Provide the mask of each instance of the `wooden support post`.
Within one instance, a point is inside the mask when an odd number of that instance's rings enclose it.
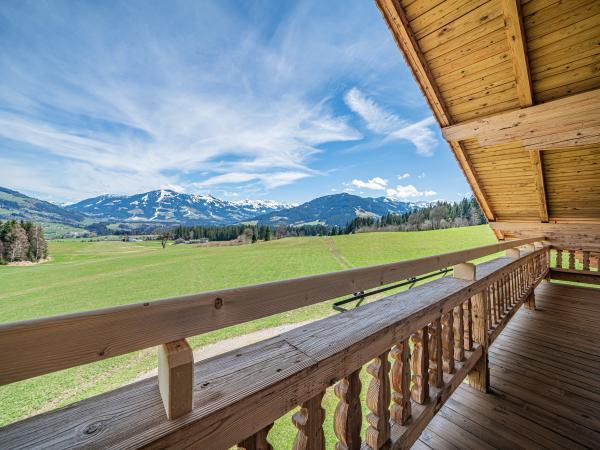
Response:
[[[158,346],[158,374],[159,390],[163,401],[168,419],[175,419],[191,411],[193,399],[193,353],[191,348],[185,339],[183,339]]]
[[[325,440],[323,428],[323,424],[325,417],[325,412],[321,404],[325,392],[323,391],[301,405],[301,409],[292,416],[292,422],[298,430],[292,449],[295,450],[325,450]]]
[[[407,422],[411,415],[410,388],[410,351],[408,338],[394,347],[391,352],[391,355],[394,360],[392,367],[391,382],[393,390],[392,397],[391,418],[396,422],[403,425]]]
[[[441,322],[439,318],[430,324],[429,329],[429,381],[431,385],[439,388],[443,387],[443,365],[442,350],[441,327]]]
[[[365,433],[365,442],[367,446],[373,450],[378,450],[388,444],[391,434],[389,405],[390,407],[390,390],[389,371],[390,367],[388,359],[389,350],[372,361],[367,368],[367,372],[373,377],[367,390],[366,403],[370,412],[365,419],[369,425]]]
[[[412,381],[413,383],[411,390],[411,398],[417,403],[422,404],[426,402],[429,398],[428,367],[429,356],[428,355],[428,326],[416,331],[411,337],[413,345],[413,350],[411,358]]]
[[[511,259],[516,259],[520,258],[520,250],[517,248],[510,248],[512,249],[507,249],[505,253],[506,253],[506,257],[513,258]]]
[[[483,348],[482,356],[468,376],[468,383],[474,388],[482,392],[489,392],[489,386],[488,349],[488,341],[487,304],[487,289],[476,295],[472,298],[473,318],[473,340]]]
[[[442,316],[441,327],[442,325],[442,346],[443,368],[444,372],[451,374],[455,372],[454,355],[454,320],[453,311],[450,311]]]
[[[464,346],[464,317],[462,305],[458,305],[453,311],[454,317],[454,360],[461,362],[465,359]]]
[[[526,309],[531,310],[535,310],[535,294],[533,291],[528,297],[525,303],[524,304]]]
[[[569,269],[573,270],[576,268],[575,265],[575,251],[573,250],[569,250]]]
[[[273,448],[267,439],[269,431],[273,426],[273,424],[269,424],[268,426],[260,430],[250,437],[243,440],[242,442],[238,443],[238,450],[273,450]]]
[[[338,397],[339,401],[334,414],[334,431],[338,439],[335,448],[337,450],[359,450],[361,446],[361,438],[362,410],[360,400],[361,381],[360,380],[360,369],[359,369],[337,383],[334,388],[334,393]]]

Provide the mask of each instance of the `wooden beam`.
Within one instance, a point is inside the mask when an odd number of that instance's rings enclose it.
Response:
[[[448,141],[460,141],[472,138],[477,138],[481,146],[488,146],[521,141],[525,149],[533,149],[540,150],[554,148],[565,148],[580,145],[584,141],[592,144],[600,142],[600,88],[579,94],[545,103],[521,109],[503,112],[484,118],[449,126],[442,129],[442,133]]]
[[[548,208],[547,204],[545,186],[542,163],[539,150],[529,150],[530,159],[534,176],[534,180],[536,192],[538,198],[539,212],[541,222],[548,222]]]
[[[505,242],[472,249],[393,263],[217,291],[208,292],[180,297],[14,323],[0,325],[0,345],[3,363],[0,367],[0,385],[83,364],[97,361],[253,320],[317,303],[344,295],[377,287],[499,252],[512,246],[530,243],[544,239],[538,236],[515,242]]]
[[[377,5],[381,12],[405,60],[441,127],[448,127],[453,121],[425,58],[410,25],[403,8],[398,0],[376,0]],[[462,171],[473,191],[475,197],[488,221],[494,221],[495,217],[489,202],[474,169],[462,144],[449,142],[452,151]],[[502,238],[501,234],[497,234],[497,238]]]
[[[507,222],[501,221],[489,224],[494,229],[500,230],[511,237],[522,238],[530,236],[545,236],[545,240],[554,246],[561,248],[567,248],[579,250],[600,251],[600,223],[551,223],[529,222]]]
[[[504,27],[506,32],[509,50],[511,54],[518,98],[521,107],[528,107],[533,105],[533,94],[531,78],[528,63],[526,43],[525,35],[520,8],[520,0],[501,0],[503,12]]]

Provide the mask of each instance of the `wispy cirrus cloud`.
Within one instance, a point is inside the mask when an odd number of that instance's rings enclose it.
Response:
[[[418,154],[424,156],[432,156],[437,143],[434,131],[431,127],[435,125],[435,119],[431,116],[427,118],[416,122],[412,122],[402,119],[397,115],[387,110],[379,105],[372,99],[368,97],[358,88],[354,87],[347,92],[345,96],[345,101],[349,108],[361,117],[365,121],[367,128],[376,134],[382,135],[391,140],[406,140],[411,142],[416,148]]]
[[[373,39],[391,40],[375,11],[367,22],[363,7],[349,8],[324,6],[317,2],[305,2],[280,9],[255,3],[242,5],[230,3],[180,2],[176,8],[158,3],[151,9],[136,1],[117,4],[57,2],[8,2],[1,10],[3,48],[0,60],[0,158],[16,170],[2,174],[2,183],[15,188],[44,192],[56,200],[72,200],[104,192],[129,193],[173,185],[189,191],[256,182],[268,190],[321,174],[311,166],[314,159],[324,155],[324,144],[357,141],[363,134],[352,126],[350,117],[332,105],[333,87],[351,73],[354,81],[374,76],[373,72],[397,69],[397,62],[382,56],[396,50],[391,42],[389,48],[372,49]],[[36,176],[23,177],[23,173],[44,173],[44,181]],[[39,163],[60,169],[53,172],[44,169]]]

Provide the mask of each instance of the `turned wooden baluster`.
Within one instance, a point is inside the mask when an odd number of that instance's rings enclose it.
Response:
[[[499,291],[499,287],[497,282],[492,283],[493,302],[495,314],[495,321],[497,324],[501,322],[501,319],[503,315],[502,305],[500,299]]]
[[[413,351],[411,357],[412,380],[413,384],[411,390],[411,397],[416,403],[423,404],[428,400],[429,396],[428,369],[428,363],[429,359],[428,352],[428,327],[426,326],[415,333],[410,337],[413,344]]]
[[[441,322],[439,318],[430,324],[429,333],[429,382],[434,386],[439,388],[443,387],[443,367],[442,350],[441,327]]]
[[[569,250],[569,269],[575,270],[573,269],[577,268],[575,266],[575,251],[573,250]]]
[[[454,359],[454,320],[453,311],[443,314],[441,321],[442,339],[442,347],[443,369],[446,373],[452,374],[455,370]]]
[[[323,424],[325,416],[325,412],[321,404],[325,392],[322,392],[301,405],[301,409],[292,416],[292,421],[294,425],[298,430],[292,449],[295,450],[325,450],[325,439],[323,429]]]
[[[389,350],[375,358],[367,368],[367,372],[373,377],[367,390],[366,403],[370,412],[365,419],[369,425],[365,433],[365,444],[370,448],[374,450],[378,450],[388,443],[390,436],[389,408],[391,395],[390,388],[389,373],[390,367],[388,359]]]
[[[583,270],[589,271],[590,269],[590,252],[588,251],[583,251]]]
[[[558,268],[562,268],[562,249],[556,249],[556,267]]]
[[[496,323],[495,307],[493,303],[492,286],[488,286],[487,290],[488,292],[487,298],[488,306],[487,304],[488,318],[488,322],[490,325]]]
[[[504,283],[502,279],[500,279],[497,283],[497,291],[499,299],[501,315],[504,315],[509,309],[507,304],[506,303],[504,291]]]
[[[392,367],[391,378],[392,390],[392,399],[391,416],[394,421],[402,425],[406,423],[411,416],[410,387],[410,355],[409,340],[407,339],[400,343],[391,350],[391,355],[394,360]]]
[[[464,346],[465,350],[470,351],[473,349],[472,320],[472,310],[471,299],[469,299],[461,305],[463,306],[464,330]]]
[[[459,305],[453,309],[454,321],[454,359],[457,361],[463,361],[465,357],[464,350],[464,320],[463,309],[462,305]]]
[[[334,431],[338,439],[335,448],[337,450],[358,450],[361,446],[361,438],[360,438],[362,418],[362,412],[359,394],[361,389],[360,374],[360,369],[359,369],[337,383],[334,388],[334,393],[338,397],[339,401],[334,414]]]
[[[237,444],[238,450],[273,450],[273,448],[267,440],[268,434],[273,425],[274,424],[270,424],[250,437]]]

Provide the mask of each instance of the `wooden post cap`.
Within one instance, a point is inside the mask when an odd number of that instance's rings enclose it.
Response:
[[[168,419],[175,419],[191,411],[192,409],[193,391],[193,353],[191,348],[186,340],[183,339],[158,346],[158,373],[159,389],[165,408]]]

